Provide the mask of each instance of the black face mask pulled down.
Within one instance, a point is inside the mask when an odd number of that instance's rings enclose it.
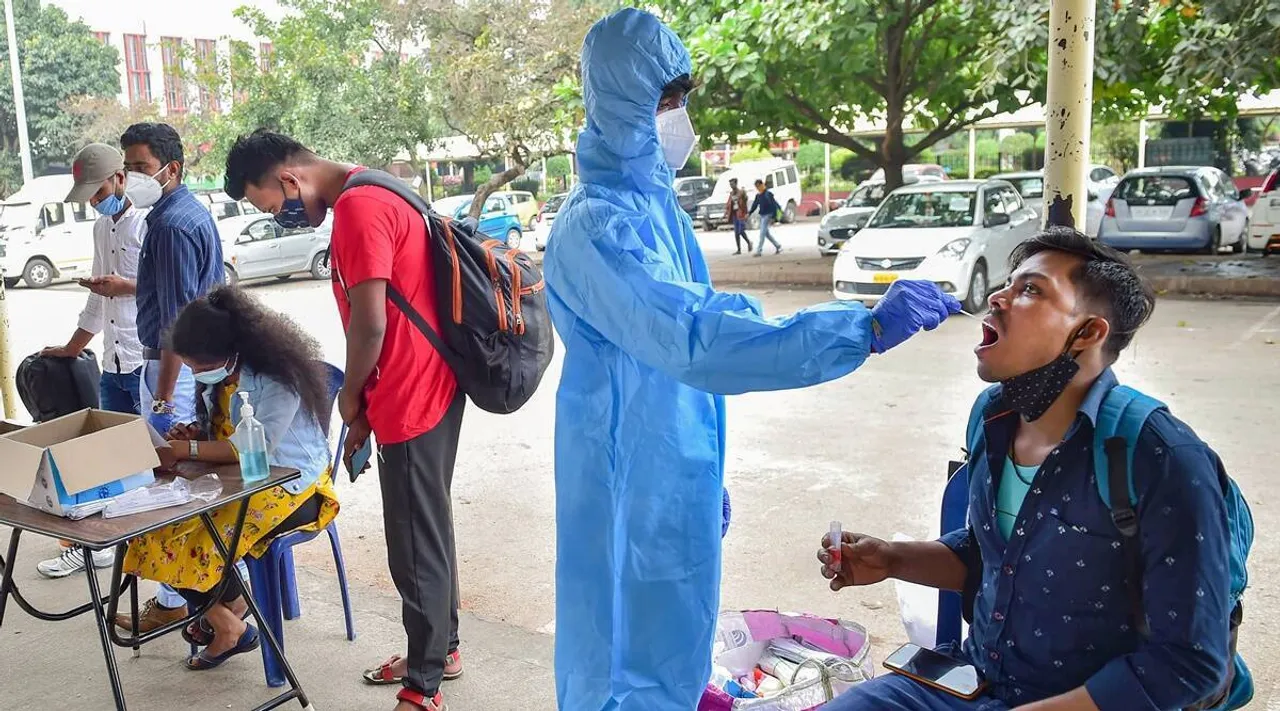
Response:
[[[1003,388],[1002,396],[1006,404],[1028,422],[1034,421],[1040,418],[1064,392],[1067,386],[1081,368],[1069,351],[1071,346],[1084,330],[1083,325],[1070,340],[1062,353],[1048,364],[1001,381]]]

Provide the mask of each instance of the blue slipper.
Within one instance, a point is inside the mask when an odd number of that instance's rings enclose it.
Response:
[[[188,669],[198,671],[213,669],[219,666],[232,657],[259,649],[261,642],[257,629],[251,625],[247,625],[245,631],[240,638],[236,646],[224,653],[214,656],[209,655],[207,649],[201,651],[187,660],[186,665]]]

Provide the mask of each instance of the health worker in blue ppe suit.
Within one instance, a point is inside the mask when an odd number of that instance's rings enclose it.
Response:
[[[778,319],[766,319],[756,299],[714,290],[688,216],[679,208],[672,178],[694,149],[694,132],[685,109],[685,95],[692,89],[690,56],[676,35],[650,14],[629,8],[596,23],[585,40],[581,65],[587,123],[577,145],[581,181],[556,218],[544,264],[551,314],[566,348],[556,410],[557,586],[556,674],[559,708],[565,711],[693,711],[710,676],[720,575],[726,394],[803,387],[841,377],[920,330],[934,328],[960,305],[931,283],[897,282],[873,312],[853,303],[827,303]]]

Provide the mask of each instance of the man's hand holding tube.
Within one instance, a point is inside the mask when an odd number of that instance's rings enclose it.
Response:
[[[901,344],[921,330],[933,330],[951,315],[961,310],[961,303],[953,296],[943,293],[936,283],[927,281],[901,280],[893,283],[885,295],[872,310],[872,353],[883,353]]]

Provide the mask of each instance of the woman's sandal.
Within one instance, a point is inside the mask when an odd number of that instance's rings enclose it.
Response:
[[[251,625],[247,625],[236,646],[226,652],[215,656],[209,655],[207,649],[202,650],[188,659],[186,665],[189,670],[200,671],[216,668],[234,656],[254,651],[259,648],[261,641],[258,631]]]
[[[184,640],[190,644],[199,647],[206,647],[212,642],[214,635],[214,631],[207,621],[203,617],[188,624],[182,631],[181,635]],[[248,619],[250,612],[247,606],[240,618],[242,621]]]
[[[393,665],[402,659],[401,655],[394,655],[381,665],[375,668],[364,671],[363,675],[363,679],[366,684],[378,686],[385,685],[398,685],[403,683],[403,677],[392,676],[392,669]]]

